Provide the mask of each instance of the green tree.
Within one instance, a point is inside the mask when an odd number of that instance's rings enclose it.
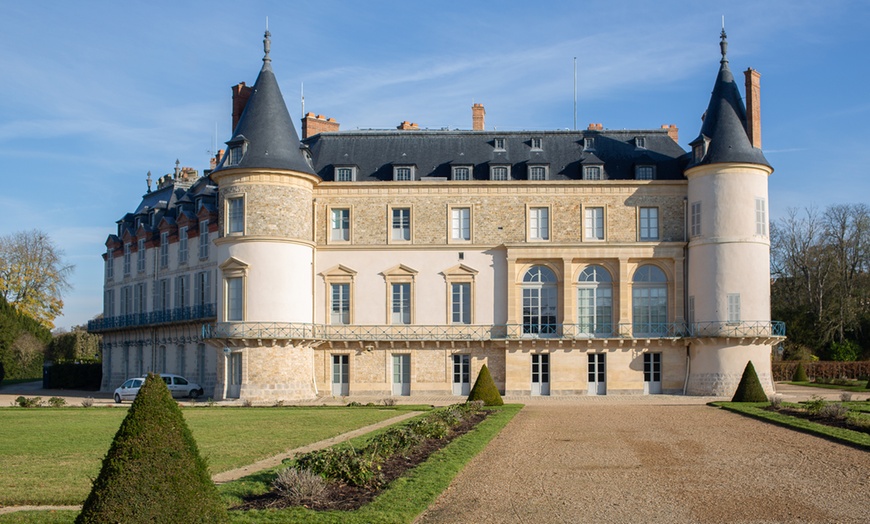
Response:
[[[0,295],[0,361],[4,364],[6,379],[17,379],[38,378],[42,377],[42,370],[44,350],[51,338],[51,334],[47,328],[32,318],[18,311],[6,302],[4,298]]]
[[[19,311],[28,315],[49,328],[53,328],[53,321],[61,312],[63,307],[62,294],[71,287],[68,279],[75,267],[63,260],[64,252],[56,246],[49,236],[42,231],[34,229],[0,237],[0,296]]]
[[[149,374],[121,425],[102,464],[101,470],[77,520],[76,524],[116,522],[131,523],[175,522],[182,523],[220,523],[228,521],[228,514],[210,477],[206,462],[200,455],[195,441],[185,422],[180,409],[159,375]]]
[[[805,370],[802,362],[799,362],[796,368],[792,377],[792,382],[807,382],[809,379]]]
[[[468,401],[482,400],[486,406],[500,406],[504,404],[503,400],[485,363],[481,369],[468,397]]]
[[[759,380],[753,364],[750,360],[746,366],[739,384],[731,401],[734,402],[766,402],[768,399]]]

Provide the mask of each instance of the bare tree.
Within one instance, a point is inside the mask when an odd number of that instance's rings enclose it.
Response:
[[[49,236],[43,231],[34,229],[0,237],[0,294],[18,310],[34,318],[49,328],[53,327],[53,321],[61,312],[63,307],[62,294],[71,288],[69,278],[75,267],[63,260],[64,252],[56,246]]]

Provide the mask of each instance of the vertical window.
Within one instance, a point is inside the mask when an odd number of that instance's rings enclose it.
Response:
[[[490,177],[491,180],[500,181],[504,181],[508,180],[509,176],[509,171],[507,166],[491,166]]]
[[[690,236],[695,237],[701,235],[701,201],[691,203],[690,226]]]
[[[695,323],[695,296],[689,296],[687,306],[687,320],[690,325]]]
[[[107,252],[105,269],[106,275],[106,279],[113,279],[114,275],[114,264],[113,249],[108,247]]]
[[[104,313],[103,311],[104,318],[109,318],[114,316],[114,298],[115,294],[113,289],[105,290],[104,303]]]
[[[584,169],[584,173],[583,180],[602,180],[602,170],[601,166],[585,166]]]
[[[343,325],[350,324],[350,283],[335,283],[331,285],[331,313],[330,320],[331,324],[341,324]]]
[[[230,147],[228,152],[229,156],[228,165],[233,166],[238,165],[242,157],[242,145],[235,145]]]
[[[549,240],[549,208],[545,207],[533,207],[529,209],[529,238],[532,240]]]
[[[455,207],[451,209],[451,239],[457,241],[470,241],[470,227],[471,209],[467,207]]]
[[[201,316],[205,314],[205,306],[211,303],[211,295],[209,275],[209,271],[203,271],[195,274],[194,279],[194,296],[193,305],[198,308],[198,315]]]
[[[542,138],[535,137],[537,138],[531,138],[531,148],[534,150],[541,150],[542,148]]]
[[[243,282],[242,277],[232,277],[226,279],[226,304],[227,309],[226,314],[228,322],[237,322],[243,320]]]
[[[170,284],[169,279],[163,279],[155,284],[157,289],[156,294],[157,298],[154,307],[154,311],[165,311],[170,309]]]
[[[132,313],[132,295],[130,286],[125,286],[121,288],[120,313],[123,316],[128,315]]]
[[[164,268],[168,267],[169,263],[169,231],[165,231],[161,232],[160,249],[160,267]]]
[[[392,234],[391,238],[395,241],[410,241],[411,237],[410,218],[410,208],[392,208]]]
[[[529,166],[529,180],[534,180],[539,181],[547,179],[546,166]]]
[[[340,167],[336,169],[336,181],[341,182],[349,182],[353,181],[353,169],[349,167]]]
[[[645,166],[636,166],[636,180],[652,180],[655,178],[654,173],[654,166],[643,165]]]
[[[188,275],[181,275],[176,277],[175,282],[175,308],[179,309],[187,307],[189,305],[188,290],[189,286]]]
[[[453,180],[462,181],[466,181],[470,180],[471,171],[469,167],[463,166],[458,167],[453,167]]]
[[[645,148],[645,137],[636,137],[635,140],[635,146],[638,148]]]
[[[741,320],[741,315],[740,294],[727,294],[728,320],[729,323],[739,323]]]
[[[756,235],[766,236],[768,228],[767,225],[767,221],[766,200],[762,198],[755,198]]]
[[[668,333],[667,318],[668,313],[667,306],[668,298],[667,279],[663,271],[655,266],[649,265],[643,265],[636,270],[633,278],[632,295],[632,308],[633,330],[635,336],[664,336]]]
[[[391,309],[392,311],[391,324],[411,324],[411,283],[392,283],[392,300]]]
[[[604,207],[587,207],[585,210],[585,240],[604,240]]]
[[[131,243],[124,243],[123,268],[123,272],[125,276],[129,276],[131,272]]]
[[[208,220],[204,220],[199,223],[199,259],[207,259],[209,256],[209,225]]]
[[[494,149],[497,150],[505,150],[505,139],[503,138],[495,138],[494,141]]]
[[[612,280],[609,272],[601,266],[588,266],[580,275],[578,281],[578,330],[580,334],[609,336],[613,333],[612,318]]]
[[[471,324],[471,283],[451,283],[451,324]]]
[[[146,256],[145,239],[139,239],[137,245],[137,271],[141,273],[146,270]]]
[[[394,167],[394,180],[399,181],[408,181],[412,180],[412,168],[407,166],[400,167]]]
[[[136,283],[133,289],[134,294],[133,303],[133,314],[142,314],[147,311],[146,306],[146,282]]]
[[[556,316],[557,310],[557,280],[554,272],[545,266],[533,266],[524,274],[522,288],[522,308],[523,334],[530,335],[551,335],[557,332]]]
[[[179,228],[179,251],[178,249],[179,264],[183,264],[187,263],[188,259],[188,228],[185,226]]]
[[[229,198],[226,200],[227,204],[227,234],[244,233],[244,222],[245,216],[244,199],[241,195],[237,197]]]
[[[197,344],[196,353],[196,357],[197,381],[200,386],[205,385],[206,366],[206,362],[205,345],[200,343],[201,344]]]
[[[640,240],[657,240],[659,236],[658,208],[654,207],[640,207]]]
[[[349,232],[350,222],[349,220],[350,210],[345,208],[339,209],[331,209],[331,230],[330,237],[332,241],[340,241],[344,242],[349,241]]]

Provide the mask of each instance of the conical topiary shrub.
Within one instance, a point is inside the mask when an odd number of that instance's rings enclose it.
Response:
[[[792,377],[792,382],[805,382],[809,381],[807,374],[801,362],[799,362]]]
[[[734,402],[765,402],[769,399],[763,389],[759,380],[757,374],[751,361],[749,361],[746,366],[739,384],[731,401]]]
[[[177,404],[159,375],[149,374],[115,436],[96,479],[76,523],[103,523],[112,522],[135,523],[173,522],[186,523],[227,523],[228,514],[210,477],[206,462],[200,455],[197,446]]]
[[[503,400],[498,390],[486,365],[484,364],[481,369],[468,397],[468,401],[472,401],[479,400],[483,401],[485,406],[500,406],[504,404]]]

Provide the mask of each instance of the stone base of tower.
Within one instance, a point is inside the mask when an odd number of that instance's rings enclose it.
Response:
[[[731,345],[711,343],[694,343],[689,347],[690,367],[686,393],[690,395],[731,397],[735,392],[747,363],[751,360],[764,390],[769,396],[775,392],[771,368],[771,345]]]
[[[277,346],[235,348],[219,357],[217,374],[219,378],[215,398],[231,400],[235,398],[257,402],[267,402],[308,400],[317,398],[317,390],[314,373],[314,349],[308,346]]]

